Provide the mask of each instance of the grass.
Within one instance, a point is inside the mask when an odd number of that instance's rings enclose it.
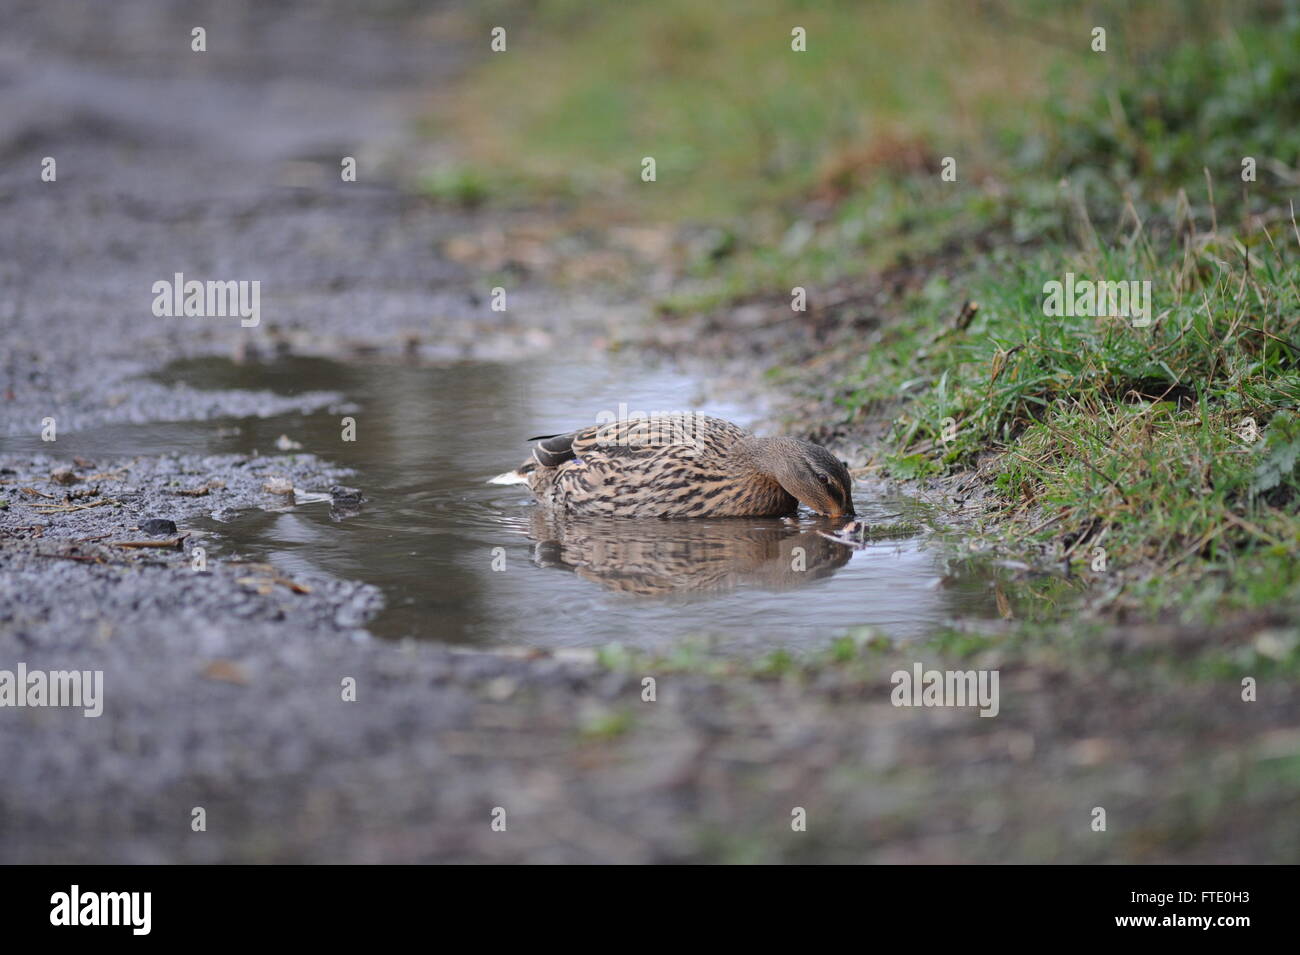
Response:
[[[717,652],[705,637],[681,639],[658,651],[641,651],[613,643],[599,650],[598,662],[606,669],[639,678],[647,674],[813,685],[830,674],[849,685],[872,687],[888,686],[890,673],[922,660],[928,668],[975,669],[1009,666],[1049,673],[1064,668],[1080,679],[1109,680],[1115,672],[1137,674],[1160,692],[1173,692],[1189,682],[1239,682],[1245,677],[1282,686],[1300,676],[1300,630],[1285,621],[1273,627],[1256,625],[1251,639],[1221,633],[1210,624],[1188,627],[1173,623],[1158,631],[1135,625],[1117,635],[1112,621],[1063,619],[1059,614],[989,625],[968,622],[940,627],[925,637],[898,642],[867,626],[836,637],[817,649],[775,649],[753,658]],[[619,715],[619,730],[627,729]]]
[[[1294,134],[1263,107],[1278,75],[1296,67],[1287,57],[1300,41],[1300,27],[1292,20],[1284,30],[1240,32],[1200,49],[1201,70],[1192,70],[1187,49],[1138,75],[1133,84],[1154,91],[1141,150],[1124,151],[1113,132],[1126,125],[1112,115],[1090,127],[1076,116],[1076,139],[1115,157],[1108,215],[1090,214],[1075,183],[1066,183],[1060,220],[1046,223],[1026,254],[980,256],[955,281],[942,274],[900,306],[901,317],[846,379],[841,403],[851,420],[900,406],[883,453],[886,472],[922,479],[974,468],[994,487],[996,532],[1019,551],[1036,546],[1054,559],[1071,558],[1082,573],[1123,578],[1126,602],[1201,617],[1222,609],[1300,602],[1295,556],[1300,535],[1296,408],[1299,404],[1300,232],[1277,180],[1245,188],[1221,211],[1208,167],[1199,186],[1172,173],[1205,156],[1228,167],[1227,154],[1258,146],[1262,156],[1286,154]],[[1150,281],[1154,298],[1149,328],[1118,317],[1069,317],[1045,314],[1047,282],[1064,280],[1067,272],[1086,279]],[[1246,74],[1226,74],[1224,88],[1237,91],[1247,105],[1234,109],[1212,97],[1189,119],[1188,101],[1223,64],[1226,47],[1239,53]],[[980,305],[970,323],[955,328],[949,321],[968,297]],[[1131,87],[1098,94],[1118,104],[1132,103]],[[1257,109],[1260,129],[1242,131],[1242,116]],[[1114,237],[1099,239],[1095,219],[1114,223]],[[1192,149],[1188,126],[1206,143],[1205,153]],[[1207,125],[1206,113],[1218,114],[1227,128]],[[1071,169],[1083,160],[1073,151],[1061,163]]]
[[[1297,538],[1296,411],[1300,399],[1295,332],[1300,320],[1300,245],[1287,250],[1281,243],[1300,242],[1289,222],[1260,226],[1269,240],[1252,251],[1229,237],[1189,232],[1160,252],[1147,243],[1063,257],[1055,247],[1013,264],[986,263],[959,294],[946,287],[919,294],[846,382],[841,403],[851,421],[903,403],[886,443],[885,468],[897,476],[923,478],[978,466],[996,490],[1008,534],[1022,538],[1026,522],[1053,521],[1037,539],[1045,543],[1073,531],[1070,548],[1077,560],[1104,545],[1111,568],[1138,565],[1167,577],[1190,568],[1240,575],[1243,554],[1266,562],[1268,586],[1246,573],[1243,603],[1257,604],[1291,593],[1295,580],[1291,558]],[[1138,329],[1122,317],[1056,317],[1044,315],[1044,285],[1068,272],[1100,278],[1140,278],[1153,283],[1153,323]],[[964,330],[935,322],[930,315],[954,315],[968,293],[980,307]]]
[[[445,101],[441,120],[462,146],[461,166],[485,181],[528,182],[536,194],[620,202],[642,217],[712,219],[749,214],[758,207],[817,192],[830,199],[852,191],[873,170],[904,173],[936,167],[944,153],[969,154],[973,168],[987,156],[981,131],[994,126],[1013,139],[1027,132],[1020,103],[1050,82],[1067,91],[1075,74],[1106,70],[1107,63],[1081,55],[1050,61],[1033,35],[994,28],[976,5],[924,1],[910,4],[792,3],[775,0],[728,0],[704,5],[687,0],[598,6],[553,0],[535,5],[500,3],[481,11],[480,28],[510,24],[508,51],[489,56]],[[641,159],[656,158],[657,182],[641,181]],[[791,50],[793,27],[806,29],[807,51]],[[1037,16],[1055,18],[1050,4],[1035,4]]]
[[[813,297],[844,284],[869,285],[899,268],[923,277],[900,285],[879,328],[833,368],[773,365],[763,370],[786,387],[835,400],[828,415],[850,433],[886,418],[887,435],[869,449],[882,474],[924,482],[975,473],[990,491],[981,535],[1020,556],[1071,567],[1103,607],[1204,618],[1224,610],[1300,604],[1300,475],[1300,293],[1300,236],[1290,206],[1300,174],[1300,13],[1294,5],[1102,3],[1080,16],[1045,2],[954,4],[667,3],[591,10],[564,2],[488,7],[482,23],[512,22],[510,51],[486,57],[442,116],[462,146],[460,163],[431,173],[430,193],[463,202],[561,198],[612,222],[632,219],[715,229],[721,239],[681,266],[674,289],[657,302],[660,315],[721,314],[742,298],[786,299],[797,284]],[[1045,282],[1078,278],[1151,282],[1152,323],[1045,314]],[[1106,54],[1088,49],[1093,25],[1109,29]],[[793,25],[807,29],[808,53],[788,49]],[[640,159],[656,156],[658,181],[639,181]],[[958,158],[957,183],[938,176],[945,155]],[[1241,178],[1245,156],[1255,163],[1254,181]]]

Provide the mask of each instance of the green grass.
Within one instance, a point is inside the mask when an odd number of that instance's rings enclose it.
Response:
[[[1232,178],[1190,171],[1199,158],[1231,169],[1230,156],[1252,147],[1262,157],[1292,155],[1297,104],[1288,93],[1275,101],[1290,125],[1263,107],[1276,90],[1276,77],[1295,70],[1300,24],[1291,19],[1283,30],[1244,30],[1136,73],[1132,83],[1097,95],[1128,110],[1138,87],[1152,91],[1141,149],[1125,151],[1114,130],[1127,127],[1114,111],[1090,126],[1076,115],[1073,138],[1116,160],[1107,188],[1094,190],[1114,207],[1085,204],[1077,181],[1064,186],[1057,216],[1043,215],[1034,239],[1013,255],[998,251],[968,259],[960,270],[945,270],[899,306],[900,317],[842,383],[841,403],[850,421],[890,413],[894,422],[882,456],[887,473],[922,479],[974,468],[996,489],[993,532],[1020,553],[1035,547],[1103,584],[1123,579],[1125,602],[1200,617],[1224,609],[1300,602],[1296,554],[1300,540],[1297,408],[1300,404],[1300,234],[1275,176],[1234,191]],[[1116,317],[1064,317],[1045,314],[1045,282],[1064,281],[1067,272],[1092,280],[1150,281],[1153,323],[1145,329]],[[1208,75],[1243,101],[1232,106],[1205,91]],[[968,298],[980,308],[964,329],[951,322]],[[1069,169],[1084,165],[1088,153],[1076,151],[1061,160]],[[1098,546],[1105,550],[1106,570],[1092,573]],[[1230,72],[1227,50],[1240,60],[1244,74]],[[1193,97],[1203,95],[1204,109],[1186,115]],[[1098,235],[1102,220],[1114,224],[1111,236]],[[1241,128],[1253,110],[1259,128]]]
[[[1265,27],[1238,16],[1232,27],[1204,41],[1187,44],[1141,66],[1127,81],[1109,86],[1084,111],[1069,103],[1050,108],[1050,140],[1042,148],[1053,164],[1068,173],[1094,170],[1112,182],[1132,186],[1196,180],[1206,168],[1219,178],[1238,175],[1244,156],[1256,157],[1258,184],[1296,185],[1294,163],[1300,152],[1300,129],[1293,120],[1300,109],[1300,25],[1293,4],[1287,15]]]
[[[917,479],[977,467],[994,488],[1005,538],[1024,544],[1061,542],[1086,572],[1094,547],[1105,547],[1109,573],[1133,567],[1164,582],[1190,571],[1206,580],[1199,596],[1249,606],[1296,595],[1299,483],[1297,474],[1300,338],[1300,245],[1289,224],[1276,223],[1276,238],[1249,256],[1239,241],[1188,236],[1198,253],[1173,246],[1159,253],[1145,245],[1067,256],[1049,248],[1022,262],[985,264],[965,287],[980,308],[965,330],[946,324],[942,317],[956,315],[962,298],[943,286],[920,294],[845,382],[841,402],[850,421],[899,406],[883,457],[887,472]],[[1045,316],[1043,285],[1069,271],[1081,277],[1150,280],[1153,288],[1153,325],[1138,329],[1122,318]],[[1045,525],[1039,534],[1024,535],[1030,525]]]
[[[739,215],[810,194],[838,200],[880,171],[892,175],[937,168],[942,155],[959,155],[972,175],[981,163],[996,161],[981,131],[995,127],[1010,142],[1028,134],[1030,118],[1020,105],[1052,82],[1059,93],[1070,90],[1077,75],[1104,73],[1113,61],[1087,55],[1087,29],[1081,24],[1062,20],[1050,4],[1033,4],[1033,13],[1056,29],[1074,29],[1081,40],[1076,54],[1051,60],[1032,33],[1003,29],[973,6],[928,0],[906,4],[794,3],[777,0],[725,0],[707,5],[685,0],[595,6],[552,0],[533,5],[498,3],[478,17],[483,36],[491,25],[507,24],[508,51],[486,56],[449,100],[440,124],[461,146],[461,163],[485,182],[525,177],[539,193],[627,203],[642,217],[707,220]],[[657,181],[641,182],[641,159],[656,159]],[[791,50],[793,27],[807,30],[806,52]]]
[[[1048,672],[1065,667],[1078,676],[1091,673],[1100,679],[1119,670],[1139,674],[1166,692],[1188,682],[1238,682],[1245,676],[1261,681],[1293,681],[1300,676],[1300,627],[1292,623],[1258,630],[1250,640],[1224,639],[1210,628],[1195,631],[1181,644],[1177,625],[1154,633],[1136,629],[1137,638],[1111,644],[1112,625],[1104,620],[1063,619],[1059,614],[1008,622],[1001,625],[973,623],[941,627],[923,638],[895,641],[869,627],[839,635],[820,648],[776,649],[756,658],[743,658],[713,650],[700,639],[682,639],[657,652],[610,645],[597,656],[602,667],[637,678],[654,673],[658,679],[673,676],[811,684],[829,673],[853,686],[887,686],[889,674],[918,660],[937,668],[971,669],[1009,665]],[[613,718],[620,732],[627,730],[622,712]]]

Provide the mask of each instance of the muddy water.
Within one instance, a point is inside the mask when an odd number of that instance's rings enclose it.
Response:
[[[119,428],[81,436],[78,446],[91,453],[155,453],[161,451],[272,453],[281,433],[327,460],[356,469],[354,483],[369,498],[358,512],[344,514],[326,502],[245,512],[210,522],[227,550],[274,562],[289,571],[307,568],[374,583],[385,592],[388,608],[371,628],[381,635],[480,645],[590,646],[616,641],[647,646],[687,634],[706,637],[728,647],[814,647],[851,628],[870,625],[900,639],[922,634],[955,617],[997,613],[989,578],[958,570],[924,529],[912,538],[879,542],[855,550],[823,538],[821,520],[607,521],[557,520],[532,503],[524,488],[484,483],[524,459],[528,436],[569,430],[624,402],[633,410],[696,409],[746,423],[747,410],[699,400],[689,380],[670,370],[587,362],[469,363],[432,368],[395,364],[340,364],[318,359],[289,359],[262,365],[203,359],[175,363],[161,377],[197,388],[248,388],[278,392],[331,391],[345,395],[351,406],[317,414]],[[927,521],[926,512],[907,501],[874,501],[858,493],[858,514],[870,522]],[[341,419],[346,412],[356,420],[356,441],[342,441]]]

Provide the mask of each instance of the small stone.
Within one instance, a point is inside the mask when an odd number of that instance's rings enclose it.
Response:
[[[168,536],[175,535],[178,529],[176,524],[173,520],[153,518],[143,521],[139,526],[139,530],[152,536]]]
[[[210,662],[202,669],[201,676],[209,680],[240,685],[248,685],[249,679],[247,672],[239,663],[230,660],[218,659]]]
[[[341,505],[331,504],[329,514],[331,521],[340,522],[360,514],[362,510],[361,505]]]
[[[330,494],[332,503],[339,506],[348,505],[358,505],[367,500],[359,489],[337,485],[330,487]]]
[[[82,480],[71,468],[65,467],[56,468],[49,477],[58,484],[67,485],[72,485]]]
[[[278,450],[283,451],[298,450],[303,447],[301,443],[294,441],[284,434],[281,434],[276,440],[275,445]]]
[[[289,495],[294,493],[294,488],[291,480],[281,477],[271,477],[263,484],[263,489],[273,494],[282,495]]]

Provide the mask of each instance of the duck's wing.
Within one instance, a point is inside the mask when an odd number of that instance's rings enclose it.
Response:
[[[554,468],[574,459],[585,460],[593,456],[634,457],[651,457],[664,448],[695,443],[695,432],[703,426],[689,415],[622,419],[562,434],[534,436],[533,458],[541,466]]]
[[[666,448],[676,448],[713,454],[723,451],[749,434],[744,429],[725,420],[692,413],[679,413],[646,417],[633,417],[593,426],[565,435],[552,436],[540,445],[545,445],[547,454],[554,454],[562,447],[569,457],[585,458],[596,453],[615,457],[654,456]]]
[[[663,456],[698,455],[707,461],[749,435],[749,431],[722,419],[687,412],[678,414],[656,414],[650,417],[631,417],[560,434],[539,434],[534,437],[533,460],[544,468],[558,468],[567,461],[585,461],[619,459],[649,461]]]
[[[558,435],[538,436],[528,439],[536,442],[532,451],[532,457],[536,464],[546,468],[557,468],[564,463],[576,460],[604,459],[612,456],[649,458],[665,447],[670,446],[670,441],[660,440],[665,435],[649,434],[627,427],[592,426],[582,430]]]
[[[570,432],[565,434],[538,436],[528,439],[537,442],[533,450],[533,457],[537,463],[545,467],[557,467],[565,462],[573,459],[576,455],[573,447],[575,439],[581,432]]]

